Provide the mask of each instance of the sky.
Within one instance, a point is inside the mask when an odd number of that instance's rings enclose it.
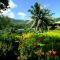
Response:
[[[9,4],[10,8],[5,11],[3,11],[3,15],[6,16],[11,17],[9,18],[20,19],[27,20],[32,19],[30,17],[31,15],[28,11],[32,5],[34,5],[35,2],[39,2],[40,4],[46,8],[50,9],[53,13],[56,13],[52,16],[54,17],[56,17],[54,18],[60,17],[60,0],[9,0]]]

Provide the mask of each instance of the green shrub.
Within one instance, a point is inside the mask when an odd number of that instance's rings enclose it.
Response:
[[[11,34],[13,33],[4,32],[6,33],[2,33],[0,36],[0,60],[10,60],[8,59],[12,60],[13,59],[13,60],[17,58],[19,54],[19,49],[18,51],[19,47],[19,42],[15,39],[15,35],[17,34]],[[13,57],[13,56],[14,56],[15,57]]]

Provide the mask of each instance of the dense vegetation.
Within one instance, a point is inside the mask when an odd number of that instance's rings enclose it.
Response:
[[[2,16],[0,14],[0,60],[60,60],[60,48],[59,50],[60,46],[60,27],[57,27],[56,29],[52,30],[47,28],[50,28],[52,25],[53,22],[54,24],[57,20],[60,21],[60,18],[58,18],[54,20],[51,19],[52,15],[53,14],[51,14],[49,9],[41,9],[41,8],[40,4],[36,2],[35,5],[31,6],[31,9],[28,11],[31,12],[32,16],[32,21],[29,23],[28,24],[29,20],[18,20],[12,19],[8,17]],[[51,26],[49,25],[50,23],[51,25]],[[4,1],[3,3],[5,4]],[[2,1],[4,0],[0,0]]]

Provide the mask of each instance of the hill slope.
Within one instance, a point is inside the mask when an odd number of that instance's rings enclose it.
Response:
[[[29,20],[18,20],[12,19],[11,22],[12,23],[16,25],[26,24]]]

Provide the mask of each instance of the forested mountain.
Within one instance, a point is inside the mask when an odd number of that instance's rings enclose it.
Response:
[[[25,27],[27,22],[30,20],[21,20],[13,19],[8,17],[2,16],[0,16],[0,29],[1,29],[11,26],[9,27],[13,26],[17,27],[16,26],[20,28],[21,27]]]
[[[19,20],[7,17],[4,16],[0,16],[0,21],[4,20],[3,21],[3,22],[7,20],[9,20],[11,23],[20,25],[21,24],[25,24],[30,20]]]
[[[16,25],[26,24],[29,20],[23,20],[11,19],[11,23],[12,23]]]

